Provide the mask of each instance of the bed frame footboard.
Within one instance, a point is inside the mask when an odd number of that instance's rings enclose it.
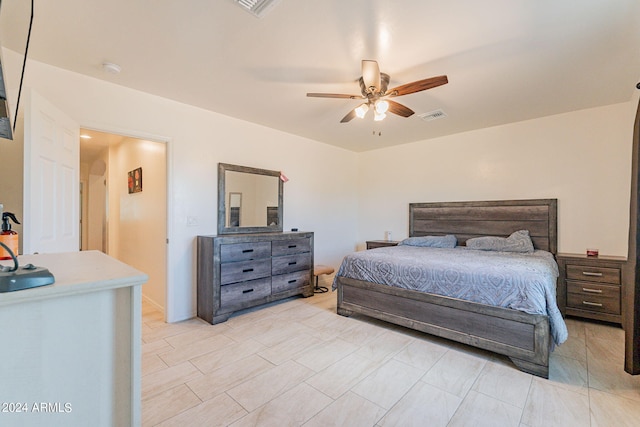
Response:
[[[550,341],[549,320],[546,315],[529,314],[515,310],[492,306],[378,284],[344,277],[336,277],[338,295],[337,312],[341,315],[361,314],[402,326],[508,356],[520,370],[544,378],[549,378],[549,347]]]

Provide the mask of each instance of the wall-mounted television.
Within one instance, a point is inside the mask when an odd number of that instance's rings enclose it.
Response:
[[[1,49],[0,50],[0,137],[6,139],[13,140],[12,124],[6,92],[5,88],[5,84],[2,58]]]
[[[3,68],[2,52],[1,50],[2,44],[0,39],[0,137],[6,139],[13,140],[13,130],[5,86],[5,76]],[[2,1],[0,0],[0,13],[1,11]]]
[[[30,14],[27,15],[29,8],[28,2],[16,1],[9,5],[10,9],[2,8],[3,1],[0,0],[0,16],[4,22],[8,21],[12,24],[21,23],[28,17],[28,26],[21,74],[16,101],[15,105],[15,109],[13,117],[11,116],[7,96],[6,65],[2,57],[2,46],[4,46],[0,36],[0,138],[14,140],[15,123],[20,103],[22,84],[27,57],[30,36],[33,22],[34,8],[34,0],[30,1]],[[19,12],[13,10],[20,5]],[[11,17],[5,17],[8,11]],[[5,36],[11,37],[5,33]]]

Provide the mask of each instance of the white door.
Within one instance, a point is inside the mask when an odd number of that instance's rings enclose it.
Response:
[[[33,90],[29,90],[25,100],[24,175],[23,254],[79,251],[79,125],[57,108]]]

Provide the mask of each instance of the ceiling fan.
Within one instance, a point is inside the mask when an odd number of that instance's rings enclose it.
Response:
[[[356,117],[363,118],[369,109],[373,109],[376,121],[383,120],[388,112],[404,117],[408,117],[414,114],[413,110],[388,98],[410,94],[443,85],[449,83],[446,75],[438,76],[409,83],[387,90],[390,78],[389,74],[381,73],[377,62],[373,60],[362,60],[362,75],[359,79],[361,95],[336,94],[328,93],[307,93],[307,97],[362,99],[366,101],[349,112],[340,122],[345,123]]]

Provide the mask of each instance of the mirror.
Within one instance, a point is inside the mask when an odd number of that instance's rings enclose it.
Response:
[[[218,234],[270,232],[282,232],[283,204],[283,183],[280,177],[280,172],[228,164],[220,163],[218,169]]]

